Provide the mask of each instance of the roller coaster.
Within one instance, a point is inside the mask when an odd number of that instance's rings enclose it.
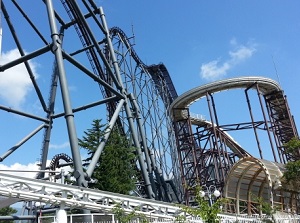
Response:
[[[33,202],[33,207],[36,202],[47,204],[54,208],[59,206],[107,212],[112,209],[115,202],[119,203],[128,211],[137,209],[146,214],[161,217],[173,216],[181,212],[174,203],[191,204],[196,185],[215,186],[226,194],[226,180],[233,166],[240,164],[242,160],[255,158],[227,132],[248,129],[252,129],[260,156],[258,159],[263,160],[263,150],[260,146],[257,132],[261,130],[266,131],[273,157],[272,162],[282,164],[299,159],[299,154],[292,154],[286,151],[284,144],[298,135],[286,98],[278,83],[270,79],[261,77],[242,77],[214,82],[198,87],[178,96],[170,75],[164,64],[146,65],[134,50],[131,40],[119,27],[109,28],[103,9],[97,6],[93,0],[83,0],[79,3],[69,0],[63,0],[54,3],[50,0],[36,2],[48,12],[45,18],[35,18],[33,10],[13,0],[9,1],[1,0],[1,8],[4,19],[3,32],[11,34],[12,40],[19,53],[19,57],[0,65],[0,71],[2,75],[20,65],[24,65],[42,111],[37,116],[35,111],[30,112],[0,104],[0,110],[33,122],[32,129],[18,142],[0,156],[1,163],[20,150],[33,139],[42,135],[39,164],[41,170],[35,179],[31,179],[0,173],[1,186],[0,193],[4,198],[1,207],[20,201]],[[109,129],[118,126],[136,149],[138,159],[136,164],[140,174],[135,192],[139,197],[133,197],[94,190],[87,188],[87,180],[91,177],[100,156],[110,135],[109,131],[105,134],[86,171],[83,170],[76,125],[81,114],[92,109],[95,118],[105,118]],[[251,121],[242,123],[228,124],[219,123],[213,94],[232,89],[244,89]],[[70,147],[69,154],[56,154],[48,167],[50,143],[55,132],[56,123],[65,118],[65,128]],[[54,172],[54,178],[62,178],[64,173],[55,174],[55,170],[64,165],[73,165],[77,186],[56,183],[48,181]],[[190,106],[193,102],[206,97],[210,116],[207,120],[200,116],[193,116],[190,111]],[[49,87],[45,87],[37,78],[31,63],[32,59],[45,64]],[[260,109],[263,115],[263,120],[255,120],[248,92],[251,88],[257,92]],[[23,37],[22,31],[18,32],[13,22],[24,22],[26,33],[31,39],[30,45]],[[81,97],[86,100],[76,100],[78,96],[71,91],[69,82],[80,84]],[[85,88],[94,90],[88,95],[84,95]],[[30,153],[35,156],[39,152],[31,149]],[[298,212],[298,199],[294,205]],[[64,110],[56,113],[60,106]],[[49,70],[49,60],[53,65]],[[87,115],[82,119],[87,123]],[[52,174],[45,174],[49,169]],[[14,131],[18,131],[17,125]]]

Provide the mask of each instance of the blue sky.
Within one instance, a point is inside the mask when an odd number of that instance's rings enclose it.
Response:
[[[162,62],[166,65],[179,95],[193,88],[211,81],[227,78],[242,76],[262,76],[272,78],[280,83],[287,97],[292,113],[295,117],[296,125],[300,125],[299,96],[298,88],[300,81],[299,75],[300,71],[300,16],[298,10],[300,6],[300,2],[296,0],[290,1],[269,0],[265,1],[256,0],[250,1],[192,1],[185,2],[179,1],[144,1],[133,0],[129,1],[95,1],[98,5],[103,7],[109,27],[118,26],[129,36],[134,36],[135,49],[141,59],[148,65],[155,64]],[[17,75],[15,71],[13,75],[0,75],[0,104],[28,111],[34,108],[37,114],[39,107],[36,103],[29,80],[21,74]],[[31,125],[23,118],[11,117],[1,111],[0,120],[1,124],[7,131],[1,133],[0,139],[2,143],[0,147],[1,154],[25,135],[20,133]],[[18,162],[26,166],[35,162],[39,157],[39,151],[31,153],[33,147],[40,146],[42,142],[32,139],[25,150],[19,151],[4,161],[1,168],[11,167]],[[1,65],[15,56],[14,45],[9,37],[6,28],[3,24],[3,39]],[[42,84],[48,86],[48,80],[44,74],[46,69],[52,69],[52,62],[45,63],[45,61],[32,61],[37,79]],[[23,5],[25,9],[35,13],[30,14],[38,24],[45,20],[46,12],[41,4]],[[37,48],[38,44],[33,37],[29,36],[23,24],[19,23],[18,27],[21,31],[25,49],[28,53]],[[67,145],[67,137],[65,133],[53,140],[51,154],[65,152]],[[78,103],[87,94],[85,86],[81,85],[75,80],[70,80],[71,90],[75,91],[84,90],[78,98]],[[223,113],[225,121],[237,116],[226,109],[231,104],[219,102],[219,113]],[[79,122],[78,129],[79,136],[90,125],[82,125]],[[45,25],[39,27],[45,34],[50,31]],[[196,107],[193,112],[202,114],[202,106]],[[226,98],[234,97],[234,93],[225,96]],[[57,127],[63,129],[63,123]],[[238,116],[242,117],[242,113],[237,112]],[[13,13],[10,19],[14,19]]]

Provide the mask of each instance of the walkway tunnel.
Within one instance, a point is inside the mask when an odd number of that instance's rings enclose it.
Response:
[[[258,159],[253,157],[246,157],[237,162],[231,169],[225,182],[224,193],[224,197],[228,198],[229,202],[226,206],[226,211],[239,214],[264,214],[267,210],[268,207],[274,210],[284,212],[299,212],[299,201],[296,193],[291,190],[288,190],[286,185],[281,182],[281,178],[283,175],[285,169],[283,164],[277,163],[271,161]]]

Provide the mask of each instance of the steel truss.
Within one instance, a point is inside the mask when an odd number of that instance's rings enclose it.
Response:
[[[284,144],[294,137],[299,137],[285,97],[280,87],[277,83],[270,79],[259,77],[244,77],[240,78],[234,78],[211,83],[191,90],[178,97],[171,105],[176,135],[177,145],[181,168],[182,180],[184,187],[186,204],[190,202],[194,195],[196,185],[214,185],[222,190],[224,186],[226,176],[233,165],[240,159],[244,157],[253,156],[243,149],[227,132],[248,129],[253,129],[257,145],[259,151],[260,159],[264,159],[263,153],[257,131],[262,130],[266,131],[274,162],[284,163],[298,158],[300,154],[291,154],[285,151]],[[247,123],[221,124],[218,119],[217,110],[214,100],[213,94],[220,91],[234,89],[237,88],[244,88],[251,121]],[[201,98],[206,98],[209,115],[208,120],[198,118],[191,115],[189,109],[189,105]],[[256,91],[262,116],[262,120],[256,120],[252,112],[252,107],[248,93],[250,89]]]
[[[177,96],[177,94],[166,67],[162,64],[148,66],[142,62],[135,51],[129,37],[118,27],[114,27],[110,29],[116,57],[120,68],[120,73],[124,84],[124,88],[135,96],[135,103],[139,110],[133,111],[141,121],[141,125],[138,130],[143,132],[146,136],[146,146],[149,153],[149,166],[146,166],[151,177],[156,177],[149,180],[155,184],[156,199],[168,201],[180,201],[181,197],[180,193],[181,189],[176,185],[180,185],[178,167],[178,160],[176,156],[176,147],[173,134],[172,123],[169,114],[169,106]],[[127,118],[126,111],[122,110],[120,113],[121,124],[126,132],[130,134],[130,129],[127,123]],[[167,190],[170,194],[166,194]]]
[[[44,21],[49,30],[40,30],[34,20],[29,16],[31,12],[25,12],[16,0],[8,1],[3,0],[0,5],[6,22],[20,54],[19,58],[0,66],[0,72],[4,72],[20,64],[25,64],[29,76],[43,112],[41,116],[29,113],[1,105],[0,110],[16,114],[40,122],[38,127],[25,136],[23,140],[14,146],[1,156],[1,162],[17,150],[31,138],[44,130],[40,161],[41,171],[37,178],[45,178],[44,170],[48,169],[47,163],[51,138],[57,120],[64,117],[70,145],[71,158],[74,169],[74,173],[78,186],[87,187],[87,181],[91,176],[108,139],[110,132],[106,133],[86,171],[83,171],[80,151],[78,145],[75,118],[77,114],[92,108],[103,109],[99,116],[106,114],[108,127],[112,129],[115,125],[123,129],[124,133],[132,142],[138,156],[137,167],[140,173],[138,193],[143,197],[159,200],[180,202],[180,183],[175,146],[170,138],[173,137],[171,121],[168,115],[169,106],[177,95],[167,70],[163,64],[147,66],[140,60],[134,51],[130,42],[122,30],[116,27],[109,29],[102,8],[97,6],[92,0],[78,2],[69,0],[61,0],[60,4],[47,0],[38,2],[44,5],[48,15],[47,19],[41,17],[39,22]],[[29,28],[28,32],[33,32],[35,42],[40,41],[40,48],[33,49],[30,53],[26,53],[21,43],[23,39],[19,37],[5,4],[10,4],[8,8],[17,10]],[[50,87],[48,100],[44,98],[45,90],[35,78],[29,60],[33,59],[38,60],[42,57],[47,58],[47,62],[54,61],[52,71],[48,70]],[[90,87],[95,85],[98,90],[94,95],[85,95],[92,98],[85,104],[78,104],[70,91],[69,81],[77,75],[88,82]],[[58,102],[63,108],[63,112],[55,113]]]
[[[259,129],[266,129],[273,151],[274,159],[282,163],[299,158],[299,154],[290,154],[285,151],[283,144],[298,134],[285,97],[276,82],[261,78],[232,79],[209,84],[178,97],[166,67],[162,64],[148,66],[143,63],[134,50],[130,38],[118,27],[109,28],[103,11],[91,0],[83,0],[79,3],[71,0],[61,0],[61,4],[47,0],[40,1],[45,7],[48,17],[44,21],[49,30],[39,29],[31,18],[15,0],[1,0],[1,8],[8,28],[21,57],[0,66],[0,73],[24,63],[44,115],[39,115],[0,105],[2,111],[9,112],[37,122],[37,126],[20,141],[5,152],[0,158],[3,161],[33,137],[44,130],[40,164],[42,172],[36,178],[44,178],[53,128],[57,120],[64,117],[70,145],[71,158],[74,170],[78,188],[63,184],[65,191],[58,190],[62,185],[53,184],[45,181],[24,179],[17,181],[10,176],[0,175],[3,187],[0,191],[2,195],[14,198],[47,202],[54,198],[54,204],[74,205],[74,200],[78,207],[93,210],[101,208],[105,210],[111,209],[112,200],[117,199],[114,194],[106,193],[95,194],[92,190],[86,189],[87,181],[91,176],[108,139],[110,132],[105,135],[86,171],[83,171],[81,156],[79,150],[74,117],[85,110],[96,108],[101,109],[101,115],[106,117],[109,130],[116,126],[122,129],[124,134],[131,140],[138,156],[137,167],[140,172],[138,192],[141,197],[164,201],[179,202],[183,196],[189,204],[189,198],[193,192],[192,188],[199,184],[213,184],[222,189],[227,172],[238,159],[251,155],[229,136],[226,131],[252,128],[254,132]],[[251,113],[251,102],[247,100],[252,122],[223,125],[219,123],[212,93],[232,88],[245,88],[246,99],[248,88],[257,90],[264,120],[255,121]],[[26,53],[21,40],[6,7],[7,3],[16,9],[35,36],[34,43],[40,41],[40,45],[26,42],[31,52]],[[36,79],[29,61],[33,59],[38,60],[42,57],[53,62],[52,70],[47,70],[50,84],[49,97],[45,99],[45,90]],[[78,76],[80,81],[84,79],[90,81],[88,87],[96,85],[97,91],[84,97],[92,99],[83,104],[78,104],[70,92],[69,81]],[[188,105],[199,97],[199,89],[207,101],[207,105],[210,111],[210,121],[190,116]],[[151,203],[135,198],[139,204],[121,198],[117,202],[132,202],[129,209],[140,207],[148,213],[158,213],[165,204],[158,202]],[[63,106],[63,112],[55,113],[58,102]],[[266,112],[264,109],[262,97],[265,101]],[[53,186],[48,192],[44,189]],[[170,211],[173,215],[177,209]],[[59,91],[62,99],[58,99]],[[161,211],[165,214],[169,211]],[[83,84],[81,90],[85,89]]]
[[[49,205],[54,207],[59,206],[105,212],[107,213],[111,213],[118,203],[126,212],[130,213],[134,211],[137,213],[142,213],[148,217],[165,218],[173,219],[181,213],[181,209],[177,205],[129,196],[117,194],[70,185],[54,183],[42,180],[24,178],[20,177],[16,178],[15,176],[0,173],[0,178],[1,179],[0,186],[1,184],[0,191],[1,195],[11,198],[27,201],[34,201],[43,205]]]

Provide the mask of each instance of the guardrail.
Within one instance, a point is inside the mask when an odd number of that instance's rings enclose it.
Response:
[[[267,222],[284,223],[296,223],[300,222],[300,215],[292,215],[284,214],[280,215],[276,214],[273,217],[264,215],[261,216],[257,215],[245,215],[223,214],[219,214],[218,219],[220,223],[237,223],[235,222],[244,223],[254,222],[257,223]],[[72,215],[68,215],[68,223],[118,223],[118,221],[113,214],[76,214]],[[175,220],[156,218],[149,218],[146,220],[150,223],[206,223],[201,218],[193,217],[182,220],[179,219]],[[55,216],[40,216],[38,219],[38,223],[51,223],[56,222]],[[127,223],[141,223],[145,221],[143,221],[137,217],[137,218],[130,221]]]

